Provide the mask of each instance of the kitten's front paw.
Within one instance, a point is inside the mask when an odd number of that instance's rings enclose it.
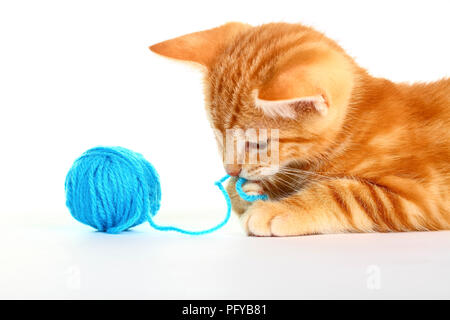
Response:
[[[262,187],[259,183],[250,181],[248,181],[243,184],[242,189],[246,194],[251,195],[260,195],[264,194],[264,191]]]
[[[252,204],[252,203],[244,200],[237,194],[236,189],[236,184],[237,178],[233,177],[230,180],[226,188],[227,192],[230,196],[233,211],[239,215],[243,214]],[[257,183],[248,181],[243,184],[242,190],[249,195],[259,195],[264,193],[263,188]]]
[[[275,202],[261,201],[256,201],[241,217],[241,223],[246,233],[250,236],[289,236],[302,235],[308,233],[301,227],[300,213],[291,211],[287,208],[279,203]]]

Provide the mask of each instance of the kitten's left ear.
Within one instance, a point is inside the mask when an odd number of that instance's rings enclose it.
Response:
[[[259,98],[259,91],[255,90],[253,94],[256,107],[262,110],[264,114],[270,117],[278,117],[296,119],[300,113],[304,114],[307,112],[320,115],[321,116],[326,116],[328,112],[329,106],[325,98],[322,94],[311,96],[302,96],[297,98],[289,99],[267,100]]]
[[[225,45],[241,32],[251,27],[250,25],[236,22],[231,22],[219,27],[189,34],[162,42],[149,47],[151,51],[166,57],[184,61],[188,61],[198,63],[208,68],[223,46]]]
[[[294,119],[306,114],[317,115],[324,117],[348,103],[353,85],[353,76],[352,69],[346,57],[340,53],[328,48],[312,48],[302,51],[277,66],[273,76],[259,88],[253,91],[255,106],[264,112],[267,116],[289,118]]]

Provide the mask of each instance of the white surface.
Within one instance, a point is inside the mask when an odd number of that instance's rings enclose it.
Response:
[[[330,298],[379,299],[401,298],[450,299],[450,232],[332,235],[285,238],[251,238],[243,236],[235,219],[224,229],[214,234],[202,237],[193,237],[154,231],[146,224],[120,235],[109,235],[96,232],[68,218],[55,223],[44,221],[10,226],[0,232],[0,242],[4,245],[0,257],[0,298],[122,299],[276,299]],[[195,212],[182,219],[177,218],[178,225],[187,226],[188,219],[192,227],[205,226],[205,221],[195,220]],[[211,222],[222,219],[223,212],[210,212]]]
[[[303,22],[314,26],[336,40],[373,74],[399,81],[430,81],[447,75],[450,68],[449,1],[333,1],[168,1],[0,1],[0,298],[305,298],[390,298],[397,297],[450,298],[449,232],[378,235],[337,235],[282,239],[245,238],[235,222],[219,233],[201,238],[191,238],[178,235],[157,233],[146,226],[119,236],[94,233],[71,219],[64,205],[64,178],[74,159],[85,150],[96,145],[121,145],[142,153],[156,166],[162,178],[163,205],[160,217],[178,225],[202,228],[208,223],[212,225],[223,217],[225,203],[211,182],[223,175],[222,165],[204,112],[200,73],[153,55],[146,47],[151,44],[186,33],[216,26],[232,20],[257,24],[274,21]],[[380,290],[367,289],[374,286],[379,271],[381,282]]]

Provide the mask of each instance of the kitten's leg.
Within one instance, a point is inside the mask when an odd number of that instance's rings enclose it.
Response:
[[[252,203],[244,200],[237,194],[236,190],[236,186],[237,178],[235,177],[231,177],[227,185],[226,190],[230,197],[231,202],[233,211],[239,215],[243,214],[249,207]],[[248,181],[243,184],[242,190],[249,195],[258,195],[263,194],[263,190],[261,186],[257,183],[252,182]]]
[[[353,179],[334,179],[315,183],[296,194],[278,201],[258,201],[253,203],[241,217],[241,221],[245,230],[249,235],[264,236],[290,236],[323,233],[364,232],[377,232],[448,229],[450,225],[450,221],[438,211],[426,208],[421,204],[404,197],[387,187]]]

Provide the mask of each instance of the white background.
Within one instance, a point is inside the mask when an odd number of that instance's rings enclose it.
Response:
[[[6,1],[0,2],[0,211],[0,297],[51,298],[255,298],[350,297],[373,298],[418,297],[450,297],[449,232],[390,235],[338,235],[282,239],[256,239],[244,237],[235,218],[224,230],[202,239],[153,232],[148,225],[140,226],[137,231],[114,237],[95,233],[73,220],[65,207],[64,178],[73,161],[86,149],[99,145],[120,145],[142,153],[157,168],[162,180],[163,198],[159,221],[186,227],[204,228],[218,222],[225,213],[224,201],[212,183],[224,174],[216,146],[203,109],[201,75],[191,68],[156,56],[147,49],[149,45],[183,34],[213,27],[229,21],[241,21],[256,25],[272,21],[301,22],[315,27],[340,43],[359,63],[373,74],[397,81],[432,81],[450,74],[449,18],[450,1],[234,1]],[[387,279],[378,291],[368,290],[366,270],[372,265],[378,266]],[[113,277],[116,285],[106,285]]]

